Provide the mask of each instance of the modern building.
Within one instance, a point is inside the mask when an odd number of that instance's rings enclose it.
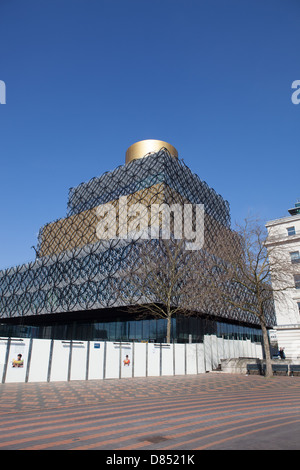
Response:
[[[278,345],[279,348],[284,348],[286,357],[295,359],[300,358],[300,202],[297,202],[294,207],[288,210],[289,216],[270,221],[266,225],[268,232],[268,247],[271,252],[270,261],[271,267],[273,262],[272,254],[279,255],[282,257],[282,263],[284,271],[282,281],[279,280],[273,281],[274,288],[279,291],[274,298],[276,321],[277,324],[275,328]],[[284,291],[280,292],[281,287],[285,287]]]
[[[166,337],[166,319],[134,317],[120,296],[120,272],[130,263],[134,263],[136,241],[125,236],[121,222],[128,223],[128,210],[138,203],[147,206],[154,204],[200,204],[204,206],[205,239],[213,244],[215,234],[221,230],[230,231],[230,210],[227,202],[195,174],[179,159],[177,150],[167,142],[148,140],[131,145],[126,153],[126,163],[115,169],[69,190],[67,217],[49,223],[42,227],[38,237],[37,256],[35,261],[0,272],[0,334],[4,336],[29,336],[38,338],[125,341],[143,341],[164,342]],[[222,312],[210,312],[210,315],[186,316],[178,315],[173,318],[171,335],[174,342],[202,342],[204,334],[215,334],[228,338],[260,340],[261,333],[256,317],[222,309]],[[99,236],[99,214],[106,217],[106,236]],[[121,210],[120,201],[126,199],[126,216]],[[274,326],[272,317],[269,326]]]

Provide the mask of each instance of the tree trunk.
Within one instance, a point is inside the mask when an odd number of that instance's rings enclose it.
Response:
[[[167,319],[167,333],[166,342],[169,343],[171,342],[171,319],[172,317],[171,312],[168,312]]]
[[[270,377],[273,375],[272,366],[271,360],[270,351],[269,339],[267,329],[264,321],[261,322],[261,327],[263,335],[263,341],[265,353],[266,367],[265,377]]]

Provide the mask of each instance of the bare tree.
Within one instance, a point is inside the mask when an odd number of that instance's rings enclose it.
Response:
[[[187,299],[190,294],[191,276],[193,265],[194,253],[186,249],[186,243],[184,239],[175,240],[171,238],[167,240],[160,238],[147,241],[143,240],[137,241],[136,246],[136,250],[135,262],[123,272],[122,289],[122,296],[127,305],[131,305],[130,310],[141,315],[151,315],[158,318],[162,318],[167,320],[166,342],[171,342],[171,319],[177,313],[181,313],[190,314],[187,308],[189,304]]]
[[[274,309],[274,297],[281,295],[287,290],[294,287],[290,281],[292,268],[290,264],[277,247],[273,248],[264,225],[257,220],[246,219],[243,225],[233,230],[223,227],[210,239],[206,238],[203,249],[194,251],[187,250],[185,239],[176,240],[172,239],[139,240],[136,244],[135,262],[124,270],[121,294],[126,304],[132,306],[132,311],[167,319],[167,343],[171,338],[171,320],[174,314],[216,316],[259,324],[261,328],[266,359],[266,377],[272,374],[268,328],[274,325],[275,314]],[[270,256],[272,260],[271,266],[269,260]]]
[[[214,309],[216,313],[225,308],[230,308],[234,310],[237,317],[243,313],[258,320],[262,331],[264,348],[266,360],[266,376],[272,375],[272,368],[268,333],[267,329],[274,317],[274,296],[282,295],[286,290],[292,288],[288,275],[291,271],[291,265],[278,249],[274,250],[270,245],[266,228],[257,220],[246,219],[242,226],[238,226],[236,231],[229,231],[226,236],[223,231],[215,241],[215,245],[211,251],[204,250],[198,254],[197,274],[202,284],[201,289],[198,294],[198,307]],[[271,256],[273,263],[268,262]]]

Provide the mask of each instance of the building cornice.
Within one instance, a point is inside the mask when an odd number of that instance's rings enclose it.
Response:
[[[300,221],[300,213],[299,215],[297,214],[298,215],[289,216],[277,219],[272,220],[267,222],[265,225],[267,228],[271,226],[285,224],[285,223],[289,223],[295,221]]]
[[[272,236],[268,237],[268,238],[265,243],[266,246],[283,244],[284,245],[291,244],[299,242],[300,244],[300,234],[295,234],[297,235],[290,235],[282,236],[284,235]]]

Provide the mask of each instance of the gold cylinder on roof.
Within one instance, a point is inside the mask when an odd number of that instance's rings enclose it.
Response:
[[[150,139],[137,142],[132,145],[127,149],[125,163],[127,164],[133,160],[143,158],[147,156],[152,153],[156,153],[163,148],[167,149],[171,156],[178,158],[178,153],[176,149],[170,144],[166,142],[159,140]]]

